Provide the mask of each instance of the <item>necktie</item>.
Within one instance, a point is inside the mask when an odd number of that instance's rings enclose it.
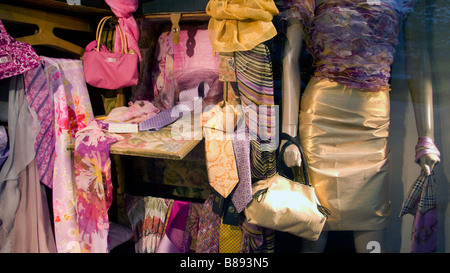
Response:
[[[276,154],[277,112],[274,101],[273,76],[271,59],[269,50],[265,44],[262,43],[252,49],[253,50],[235,52],[234,64],[235,64],[237,83],[242,105],[246,110],[247,120],[251,138],[251,167],[252,177],[257,180],[269,178],[276,173]]]
[[[55,159],[55,133],[53,129],[55,125],[54,123],[55,117],[54,111],[53,96],[47,83],[47,78],[42,64],[36,68],[27,72],[25,76],[26,97],[30,108],[36,112],[40,125],[40,130],[36,139],[35,145],[36,157],[36,161],[41,181],[48,187],[52,188],[54,163]]]
[[[248,136],[248,134],[244,134],[246,130],[243,128],[236,131],[235,136],[233,140],[233,145],[234,151],[236,158],[237,166],[239,177],[239,182],[232,196],[232,202],[236,209],[239,213],[243,211],[246,206],[252,199],[251,177],[250,162],[250,142]]]
[[[174,122],[179,119],[182,115],[183,113],[181,112],[177,115],[172,114],[172,108],[169,108],[148,119],[144,121],[139,124],[139,131],[158,131],[164,127]]]
[[[219,254],[220,253],[239,253],[240,251],[242,239],[242,231],[240,226],[231,225],[225,224],[222,222],[220,226]]]
[[[205,201],[203,205],[199,220],[199,226],[198,231],[196,253],[219,253],[219,245],[220,227],[221,221],[219,216],[213,212],[213,203],[214,193],[211,193],[209,197]]]
[[[229,195],[237,184],[239,180],[233,147],[231,134],[227,134],[227,127],[230,121],[232,122],[236,120],[236,109],[227,103],[222,109],[219,103],[203,114],[202,119],[205,136],[205,155],[207,171],[210,185],[220,194],[225,198]],[[231,127],[234,131],[234,122]]]

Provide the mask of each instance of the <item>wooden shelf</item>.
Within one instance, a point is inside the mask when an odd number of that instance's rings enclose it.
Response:
[[[129,133],[117,134],[124,138],[110,145],[110,154],[134,156],[153,158],[177,160],[183,160],[201,141],[201,131],[198,135],[188,139],[179,137],[173,135],[172,130],[172,125],[170,125],[157,132],[146,132],[146,131],[135,133]],[[74,150],[74,144],[72,144],[67,147],[68,150]]]

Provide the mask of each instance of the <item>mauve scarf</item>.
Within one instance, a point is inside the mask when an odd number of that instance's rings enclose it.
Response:
[[[113,12],[119,20],[119,24],[127,39],[127,44],[129,49],[133,50],[138,56],[140,62],[142,59],[138,44],[139,38],[139,28],[133,16],[133,12],[137,11],[138,4],[138,0],[104,0],[110,7]],[[119,33],[116,31],[115,44],[114,48],[118,50],[122,49],[121,48],[120,39]]]

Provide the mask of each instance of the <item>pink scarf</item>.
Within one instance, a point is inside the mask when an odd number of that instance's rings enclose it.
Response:
[[[134,51],[138,56],[140,62],[142,59],[138,44],[139,38],[139,28],[134,18],[132,13],[136,11],[138,6],[138,0],[104,0],[110,7],[113,12],[119,20],[119,24],[124,34],[127,38],[127,42],[128,48]],[[115,43],[115,49],[121,49],[120,41],[120,37],[118,32],[116,32]]]

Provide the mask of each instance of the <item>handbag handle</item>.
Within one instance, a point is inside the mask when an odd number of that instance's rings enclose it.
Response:
[[[280,134],[281,140],[287,140],[281,148],[278,156],[277,163],[277,168],[278,172],[282,175],[282,170],[283,156],[285,151],[288,146],[292,144],[296,145],[300,153],[302,164],[301,162],[301,167],[304,179],[304,184],[310,186],[309,177],[307,171],[307,164],[305,156],[298,139],[293,137],[286,133],[282,133]]]
[[[112,16],[106,16],[101,19],[98,25],[96,32],[97,47],[97,51],[100,51],[101,39],[101,35],[103,31],[103,28],[105,24],[108,20],[112,18]],[[123,33],[121,28],[119,24],[118,23],[116,27],[119,32],[119,33],[121,40],[121,48],[122,54],[129,53],[128,51],[127,44],[126,36]]]

